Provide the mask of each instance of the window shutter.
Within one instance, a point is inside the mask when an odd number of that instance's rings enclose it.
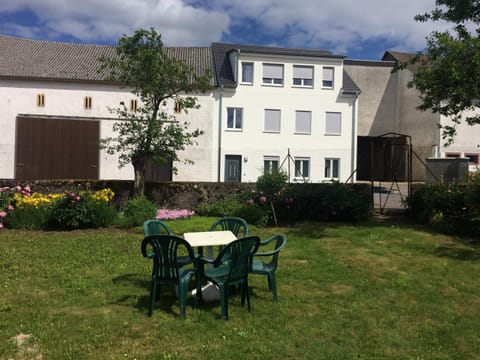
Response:
[[[313,69],[312,67],[304,66],[294,66],[293,69],[293,78],[312,79],[313,79]]]

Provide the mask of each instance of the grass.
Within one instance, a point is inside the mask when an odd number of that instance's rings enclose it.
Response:
[[[279,302],[274,304],[263,277],[251,277],[252,313],[241,307],[239,297],[231,297],[228,322],[221,319],[219,302],[207,303],[196,309],[190,300],[185,321],[179,320],[179,308],[173,290],[165,290],[150,319],[147,315],[150,264],[140,253],[141,229],[127,230],[109,229],[90,231],[56,232],[0,231],[0,359],[323,359],[480,359],[479,324],[480,312],[480,249],[463,239],[437,234],[404,224],[376,223],[357,225],[307,223],[288,228],[253,228],[249,231],[264,238],[279,231],[287,234],[288,242],[280,257],[280,267],[277,275]],[[168,222],[175,232],[207,230],[214,218],[195,218]],[[21,346],[15,343],[14,338],[25,340]]]

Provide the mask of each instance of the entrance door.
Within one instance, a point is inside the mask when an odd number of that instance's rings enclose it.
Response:
[[[225,182],[241,182],[241,155],[226,155],[225,158]]]

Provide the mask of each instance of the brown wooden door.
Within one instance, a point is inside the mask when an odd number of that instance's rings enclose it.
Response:
[[[99,179],[99,122],[92,120],[75,120],[67,118],[56,118],[26,117],[18,116],[17,121],[16,150],[16,179]]]

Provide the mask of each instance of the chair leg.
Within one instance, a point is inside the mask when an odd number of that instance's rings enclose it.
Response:
[[[153,311],[153,306],[155,301],[156,295],[156,284],[153,280],[151,284],[150,295],[149,312],[149,316],[151,316]]]
[[[180,317],[183,321],[186,317],[186,311],[187,295],[187,291],[186,284],[181,284],[178,288],[179,292],[180,306]]]
[[[250,294],[249,291],[248,280],[246,278],[244,285],[247,301],[247,307],[249,312],[251,312]]]
[[[276,302],[277,302],[277,292],[276,285],[275,274],[272,273],[268,275],[269,281],[269,282],[271,285],[271,289],[273,296],[273,301]]]
[[[228,286],[219,286],[220,297],[221,307],[221,312],[222,316],[224,319],[228,319]]]

